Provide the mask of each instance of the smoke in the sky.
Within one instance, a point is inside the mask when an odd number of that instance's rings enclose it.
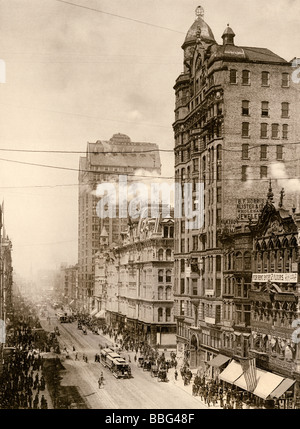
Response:
[[[284,188],[286,192],[291,193],[300,193],[300,180],[297,178],[292,178],[287,174],[286,169],[283,163],[273,163],[270,167],[271,177],[274,179],[278,180],[278,183],[280,187]]]

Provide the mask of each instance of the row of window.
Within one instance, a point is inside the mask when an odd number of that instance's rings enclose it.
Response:
[[[165,311],[165,321],[167,322],[171,322],[171,308],[166,308]],[[164,315],[163,308],[158,308],[158,322],[163,322],[164,320],[163,313]]]
[[[242,144],[242,160],[246,160],[250,159],[249,150],[249,144]],[[260,160],[266,160],[268,157],[268,145],[261,145],[260,148]],[[283,145],[277,145],[276,148],[276,159],[279,160],[283,160]]]
[[[158,252],[158,260],[161,261],[165,260],[167,261],[171,261],[172,259],[172,251],[171,249],[167,249],[165,252],[164,249],[159,249]],[[165,254],[165,259],[164,257]]]
[[[242,70],[241,77],[240,77],[242,86],[243,85],[251,85],[251,72],[248,70]],[[266,71],[262,71],[261,74],[261,86],[268,87],[270,86],[270,72]],[[235,69],[231,69],[230,72],[230,84],[238,84],[239,82],[239,75],[237,70]],[[281,86],[284,87],[289,87],[290,85],[290,74],[285,72],[281,74]]]
[[[214,162],[214,149],[216,152],[216,160],[218,161],[222,159],[222,145],[220,144],[218,145],[217,145],[215,149],[213,148],[209,149],[208,158],[209,162]],[[185,162],[191,159],[191,155],[196,151],[190,148],[192,147],[188,147],[187,149],[176,153],[177,158],[178,157],[180,153],[180,162]],[[198,159],[193,159],[193,171],[198,171]],[[204,165],[206,163],[206,159],[204,156],[203,161]],[[189,173],[191,167],[187,167],[188,169],[187,173]],[[184,174],[185,173],[184,168],[182,174]],[[205,165],[204,168],[205,170]]]
[[[269,124],[265,123],[261,123],[260,126],[260,138],[268,138],[269,136]],[[242,125],[242,137],[245,138],[250,138],[250,123],[248,122],[243,122]],[[271,124],[271,137],[274,138],[280,138],[280,128],[279,124]],[[284,139],[288,139],[288,136],[289,128],[288,124],[284,124],[282,125],[282,129],[281,138]]]
[[[171,287],[167,287],[165,291],[164,288],[160,286],[159,288],[158,286],[158,300],[171,300],[172,298],[172,289]]]
[[[270,103],[267,101],[262,101],[261,104],[261,116],[264,117],[269,117],[270,115]],[[289,118],[290,109],[289,107],[289,103],[287,102],[282,102],[281,105],[281,117],[284,118]],[[242,115],[247,116],[251,115],[250,114],[250,101],[246,100],[242,100]]]
[[[242,176],[241,180],[244,182],[247,181],[248,177],[249,170],[249,166],[244,166],[246,165],[242,166]],[[268,178],[268,167],[266,166],[260,166],[260,179],[264,179]]]
[[[168,270],[166,271],[165,280],[168,284],[169,283],[171,282],[171,274],[172,276],[171,270]],[[164,280],[164,270],[159,270],[158,273],[158,282],[163,282]]]

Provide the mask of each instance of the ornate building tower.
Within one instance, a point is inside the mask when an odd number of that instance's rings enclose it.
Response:
[[[224,276],[225,254],[228,250],[220,238],[226,228],[247,223],[250,218],[256,220],[265,202],[265,191],[268,179],[273,178],[274,193],[278,194],[282,186],[280,180],[284,177],[295,177],[297,173],[297,145],[290,144],[300,140],[300,126],[297,117],[299,110],[299,89],[290,77],[294,70],[291,63],[265,48],[242,47],[235,45],[235,34],[228,24],[222,36],[222,44],[217,43],[211,29],[204,20],[204,9],[200,5],[196,10],[196,19],[187,33],[182,48],[184,52],[183,71],[177,79],[174,88],[176,97],[174,130],[175,142],[175,177],[184,192],[184,183],[193,183],[193,206],[197,207],[196,183],[203,183],[204,223],[199,229],[188,229],[185,216],[175,222],[175,282],[174,289],[177,324],[178,355],[188,358],[192,367],[205,366],[204,362],[214,357],[222,347],[222,331],[228,330],[233,336],[238,317],[234,303],[230,320],[224,326],[224,294],[225,282],[232,281]],[[292,207],[294,196],[287,192],[286,207]],[[233,299],[239,290],[238,285],[232,284]]]

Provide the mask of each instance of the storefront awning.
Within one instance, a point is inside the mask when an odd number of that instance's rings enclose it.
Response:
[[[216,357],[209,361],[207,361],[207,364],[214,367],[219,367],[223,365],[231,359],[231,358],[228,357],[224,355],[220,354],[216,356]]]
[[[296,380],[288,379],[290,378],[285,378],[277,387],[276,389],[271,392],[270,397],[275,398],[279,398],[294,384]]]
[[[93,316],[99,311],[97,310],[99,309],[95,308],[91,311],[90,315]]]
[[[219,376],[219,379],[229,383],[233,384],[235,380],[236,380],[243,374],[243,370],[241,365],[235,361],[231,361],[224,371],[223,370]]]
[[[102,310],[97,313],[95,315],[96,318],[105,318],[105,312],[106,311]]]
[[[284,378],[269,372],[265,371],[261,376],[258,381],[258,383],[254,391],[253,392],[254,395],[258,396],[263,399],[267,399],[270,394],[275,390],[284,379]]]

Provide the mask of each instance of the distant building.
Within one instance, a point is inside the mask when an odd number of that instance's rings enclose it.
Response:
[[[78,266],[77,264],[73,266],[68,266],[64,268],[64,301],[66,304],[75,308],[78,296]]]
[[[89,312],[95,305],[95,256],[99,249],[101,232],[105,227],[108,244],[120,243],[120,235],[127,223],[127,216],[120,218],[117,205],[115,218],[100,219],[96,210],[99,199],[95,193],[97,186],[102,183],[118,183],[120,175],[127,176],[128,184],[132,181],[144,181],[143,177],[136,176],[138,173],[142,175],[161,175],[161,163],[157,144],[151,143],[132,142],[130,138],[123,134],[116,134],[108,141],[99,141],[87,144],[86,156],[80,158],[79,166],[78,231],[78,279],[79,285],[78,308]]]
[[[172,216],[160,217],[156,218],[146,217],[134,221],[130,219],[128,230],[122,233],[122,243],[106,251],[105,259],[99,260],[99,266],[97,270],[99,285],[103,286],[102,292],[105,299],[105,310],[107,323],[119,329],[124,330],[135,340],[143,341],[153,346],[157,345],[161,347],[175,347],[175,331],[176,325],[174,320],[173,307],[174,302],[173,293],[173,270],[174,258],[173,254],[174,234],[174,221]]]
[[[13,276],[12,253],[12,243],[8,236],[3,236],[1,239],[0,250],[1,254],[1,258],[0,263],[1,263],[0,272],[1,279],[0,280],[0,319],[5,321],[10,317],[10,313],[12,309],[13,285]]]

